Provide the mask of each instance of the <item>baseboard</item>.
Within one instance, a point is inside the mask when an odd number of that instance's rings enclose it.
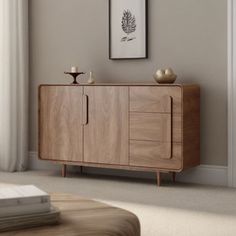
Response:
[[[202,165],[177,174],[177,181],[181,182],[190,183],[205,184],[210,185],[227,186],[228,175],[227,166]],[[105,169],[95,168],[91,168],[85,167],[83,171],[89,174],[95,174],[112,175],[126,177],[138,178],[151,179],[155,179],[155,174],[151,173],[117,170]],[[52,170],[59,171],[61,166],[47,161],[43,161],[39,160],[37,152],[29,152],[29,170]],[[76,171],[76,167],[71,169],[71,171]]]
[[[181,173],[179,173],[177,178],[179,182],[193,183],[204,184],[222,186],[228,186],[228,170],[227,166],[206,165],[200,165],[200,166],[184,171]]]

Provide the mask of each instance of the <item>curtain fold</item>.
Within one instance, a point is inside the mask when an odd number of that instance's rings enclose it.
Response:
[[[28,156],[28,63],[28,0],[0,0],[0,170],[7,171],[22,171],[26,169]]]

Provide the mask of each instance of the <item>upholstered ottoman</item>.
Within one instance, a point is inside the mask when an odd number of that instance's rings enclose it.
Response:
[[[52,194],[51,197],[53,205],[57,207],[61,210],[61,221],[58,225],[39,227],[17,231],[3,233],[0,235],[9,236],[30,236],[28,235],[37,236],[37,235],[44,236],[115,236],[140,236],[140,224],[138,218],[133,214],[125,210],[118,208],[110,206],[106,204],[91,200],[84,199],[74,195],[62,194]]]

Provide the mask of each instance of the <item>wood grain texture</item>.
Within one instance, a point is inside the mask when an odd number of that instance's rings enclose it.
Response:
[[[74,195],[62,194],[52,194],[51,197],[53,205],[57,207],[61,210],[61,223],[57,225],[51,226],[46,226],[29,229],[14,231],[6,233],[2,233],[1,235],[6,236],[30,236],[35,235],[52,236],[56,235],[59,236],[107,236],[105,235],[113,236],[140,236],[140,224],[138,218],[132,213],[122,209],[114,207],[95,201],[84,199]]]
[[[162,158],[170,159],[172,156],[172,114],[170,113],[131,113],[130,116],[130,138],[131,140],[154,141],[160,142],[160,147],[161,147],[159,156]],[[152,144],[156,146],[156,142],[151,142]]]
[[[171,143],[172,127],[171,113],[164,113],[166,114],[160,113],[132,113],[131,111],[130,116],[130,139],[137,140],[167,142]]]
[[[83,137],[82,114],[82,87],[45,86],[40,86],[39,91],[39,155],[41,159],[59,160],[76,161],[81,161],[83,152],[83,143],[82,141]]]
[[[90,87],[84,86],[84,92],[88,97],[88,124],[84,126],[84,161],[87,162],[99,163],[116,164],[128,164],[128,131],[129,133],[128,124],[128,87],[114,87],[110,86],[96,87]]]
[[[130,165],[111,164],[101,163],[102,164],[97,163],[79,162],[71,162],[67,161],[66,163],[67,165],[88,167],[103,168],[110,169],[125,170],[136,171],[155,172],[158,170],[159,171],[167,173],[172,172],[170,171],[178,172],[182,171],[182,166],[181,164],[181,168],[177,169],[176,168],[174,165],[173,168],[163,167],[163,168],[161,167],[151,166],[151,163],[150,166],[146,166]],[[62,164],[66,162],[61,161],[50,161],[53,163],[58,164]],[[165,160],[164,158],[163,160]],[[167,164],[166,166],[168,166]]]
[[[136,133],[141,136],[152,136],[144,139],[142,137],[141,140],[147,140],[160,141],[160,137],[159,139],[160,134],[159,132],[161,128],[161,124],[159,122],[159,117],[163,115],[163,113],[148,113],[130,112],[130,139],[139,139],[140,138],[136,138]],[[172,141],[176,143],[181,143],[182,141],[182,114],[172,114],[171,118],[172,120],[172,125],[171,123],[172,129],[171,128],[172,135]],[[139,123],[141,124],[139,127]],[[164,116],[162,117],[165,117],[165,113]]]
[[[197,86],[184,86],[183,89],[183,165],[184,169],[190,168],[196,166],[200,164],[200,88]]]
[[[172,146],[172,158],[170,159],[166,159],[162,157],[167,155],[169,151],[164,143],[158,142],[142,141],[138,141],[130,140],[130,165],[136,166],[136,167],[140,166],[149,167],[155,167],[158,169],[168,169],[177,170],[177,171],[182,168],[182,145],[177,143],[173,143]]]
[[[85,86],[65,85],[49,85],[40,87],[40,114],[39,118],[40,134],[40,157],[44,149],[43,159],[54,161],[63,164],[132,170],[155,171],[180,171],[198,165],[200,161],[200,88],[195,85],[177,85],[137,84],[98,84]],[[169,115],[171,110],[171,141],[169,141]],[[77,127],[79,123],[84,124],[84,135],[82,126]],[[76,142],[71,143],[71,134]],[[171,156],[170,150],[167,146],[171,146]],[[65,132],[59,132],[65,128]],[[71,112],[72,116],[67,115]]]
[[[173,100],[173,113],[181,113],[181,87],[163,86],[162,87],[156,86],[149,86],[141,87],[137,86],[134,86],[130,87],[130,111],[135,112],[170,112],[170,101],[166,98],[171,97]]]

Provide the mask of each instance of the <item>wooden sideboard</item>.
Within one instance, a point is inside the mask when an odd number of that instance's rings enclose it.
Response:
[[[200,161],[200,88],[196,85],[180,85],[176,84],[170,85],[144,84],[97,84],[93,85],[40,85],[39,90],[39,159],[61,163],[63,176],[66,176],[66,165],[72,165],[147,171],[153,171],[157,173],[157,184],[161,184],[161,172],[172,172],[174,181],[176,172],[199,165]]]

